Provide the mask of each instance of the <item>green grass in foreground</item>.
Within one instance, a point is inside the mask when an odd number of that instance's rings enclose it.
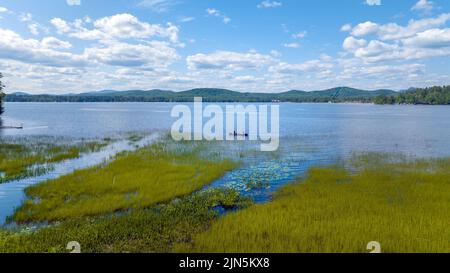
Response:
[[[217,218],[218,214],[210,209],[216,206],[222,206],[228,208],[237,208],[249,205],[249,200],[240,197],[236,192],[229,190],[213,190],[199,193],[173,201],[167,204],[158,205],[147,209],[134,210],[130,212],[106,216],[90,217],[75,219],[71,219],[37,231],[26,230],[19,233],[0,231],[0,253],[38,253],[57,252],[61,253],[68,252],[65,247],[69,241],[76,241],[80,243],[82,252],[89,253],[110,252],[114,253],[127,252],[139,253],[158,252],[172,252],[174,244],[191,241],[193,235],[207,229],[213,220]]]
[[[190,148],[181,145],[182,151],[172,148],[165,141],[160,143],[131,152],[120,154],[112,162],[105,165],[77,171],[73,173],[48,182],[36,185],[26,189],[26,193],[30,199],[17,210],[12,219],[19,223],[30,222],[48,221],[52,222],[71,219],[80,217],[93,216],[131,209],[140,209],[149,207],[158,203],[167,202],[177,197],[188,195],[224,175],[224,173],[236,167],[236,163],[227,160],[215,161],[207,160],[198,155],[202,147],[198,145]]]
[[[334,167],[324,168],[312,168],[306,178],[298,183],[287,186],[278,192],[273,202],[252,207],[224,217],[215,222],[210,229],[194,237],[193,243],[177,245],[175,250],[181,252],[276,252],[305,252],[309,253],[336,252],[368,252],[366,248],[368,241],[379,241],[383,252],[450,252],[450,159],[408,161],[383,155],[369,154],[352,159],[349,168]],[[350,173],[347,169],[355,171]]]
[[[16,143],[0,142],[0,173],[2,174],[0,177],[0,183],[3,183],[18,179],[41,174],[45,172],[50,167],[42,165],[60,162],[65,160],[79,157],[81,153],[97,151],[106,145],[106,142],[98,142],[94,141],[86,142],[81,142],[73,144],[56,144],[39,141],[35,143],[31,141],[26,143]]]

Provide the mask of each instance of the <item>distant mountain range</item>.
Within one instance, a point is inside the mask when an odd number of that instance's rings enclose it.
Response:
[[[155,89],[156,90],[133,90],[123,91],[107,90],[77,94],[53,95],[44,94],[38,95],[33,95],[23,92],[19,92],[8,94],[5,99],[8,102],[192,102],[194,97],[202,97],[204,102],[272,102],[274,101],[287,102],[371,102],[375,97],[382,96],[396,96],[400,93],[390,90],[384,89],[372,91],[356,89],[348,87],[339,87],[320,91],[312,91],[308,92],[304,91],[296,90],[280,93],[245,93],[233,91],[225,89],[203,88],[195,89],[179,92]]]

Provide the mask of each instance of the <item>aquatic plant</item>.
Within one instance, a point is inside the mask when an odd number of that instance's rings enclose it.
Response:
[[[10,232],[0,230],[0,253],[21,253],[68,252],[65,247],[69,241],[76,241],[80,243],[82,252],[92,253],[97,252],[172,252],[174,245],[191,241],[193,235],[208,229],[212,221],[218,217],[219,213],[211,208],[222,206],[226,208],[243,208],[250,204],[249,200],[241,197],[238,193],[230,190],[215,189],[210,191],[196,193],[190,196],[174,200],[166,204],[157,205],[146,209],[135,210],[118,214],[72,219],[42,229]]]
[[[175,250],[182,252],[229,252],[233,253],[250,252],[295,252],[315,253],[342,252],[367,252],[367,243],[371,241],[379,241],[383,252],[450,252],[450,231],[447,227],[450,223],[450,159],[434,159],[406,160],[399,156],[389,157],[383,162],[384,155],[368,154],[354,158],[345,164],[352,169],[336,166],[310,169],[305,179],[284,187],[276,194],[273,202],[254,206],[223,217],[213,224],[211,228],[203,233],[195,236],[192,243],[179,244]]]
[[[26,193],[29,198],[16,212],[12,219],[18,222],[57,221],[81,217],[92,216],[132,209],[142,209],[160,203],[165,203],[175,198],[190,194],[224,175],[224,173],[236,167],[237,163],[228,160],[216,161],[207,160],[198,155],[202,148],[202,143],[179,146],[175,143],[163,141],[150,146],[142,148],[134,152],[125,152],[118,155],[112,162],[87,169],[75,171],[74,173],[40,184],[27,188]]]
[[[25,139],[12,142],[4,141],[0,142],[0,174],[0,183],[8,182],[22,178],[41,174],[52,167],[51,164],[78,157],[83,153],[98,151],[107,144],[102,141],[89,141],[67,142],[58,143],[58,141],[53,142],[51,139],[35,139],[34,141],[29,139]]]

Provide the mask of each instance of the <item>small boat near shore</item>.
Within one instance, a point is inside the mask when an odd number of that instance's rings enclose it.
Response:
[[[230,133],[230,136],[239,137],[249,137],[249,134],[248,133],[244,133],[240,134],[236,132],[232,133]]]
[[[19,125],[21,126],[0,126],[0,129],[23,129],[23,125]]]

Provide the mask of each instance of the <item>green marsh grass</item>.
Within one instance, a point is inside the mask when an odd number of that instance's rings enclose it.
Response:
[[[450,252],[450,173],[450,159],[436,159],[408,160],[404,157],[372,153],[355,157],[341,166],[334,166],[322,168],[312,168],[304,179],[283,188],[277,193],[272,202],[251,207],[226,216],[216,221],[210,229],[194,237],[193,243],[179,243],[174,250],[179,252],[276,253],[282,252],[303,253],[369,252],[366,248],[368,241],[379,241],[383,252]]]
[[[67,220],[35,231],[27,229],[21,232],[0,231],[0,253],[49,253],[56,252],[61,253],[68,252],[65,247],[69,241],[76,241],[80,243],[82,252],[87,253],[116,253],[127,252],[138,253],[161,252],[172,252],[174,245],[184,242],[190,242],[193,235],[208,229],[212,221],[220,215],[210,208],[217,206],[229,208],[241,208],[249,205],[250,200],[240,197],[239,193],[229,190],[210,190],[205,192],[201,192],[172,201],[166,204],[157,205],[146,209],[135,210],[119,214],[105,215],[94,217],[87,217]]]
[[[194,192],[224,175],[228,171],[236,167],[237,163],[225,159],[219,160],[206,159],[200,154],[204,148],[202,143],[189,145],[161,142],[142,148],[134,152],[127,152],[119,154],[112,162],[75,172],[50,181],[27,188],[26,193],[29,198],[15,213],[12,219],[18,223],[47,221],[52,222],[90,216],[94,216],[132,209],[143,209],[159,203],[165,203],[177,197],[185,196]]]
[[[92,152],[97,151],[105,146],[106,142],[88,141],[84,141],[72,143],[53,143],[48,140],[44,141],[40,140],[35,141],[27,139],[22,141],[9,143],[10,142],[0,142],[0,173],[2,174],[0,177],[0,183],[3,183],[18,179],[41,174],[51,167],[45,165],[79,157],[83,153]]]

